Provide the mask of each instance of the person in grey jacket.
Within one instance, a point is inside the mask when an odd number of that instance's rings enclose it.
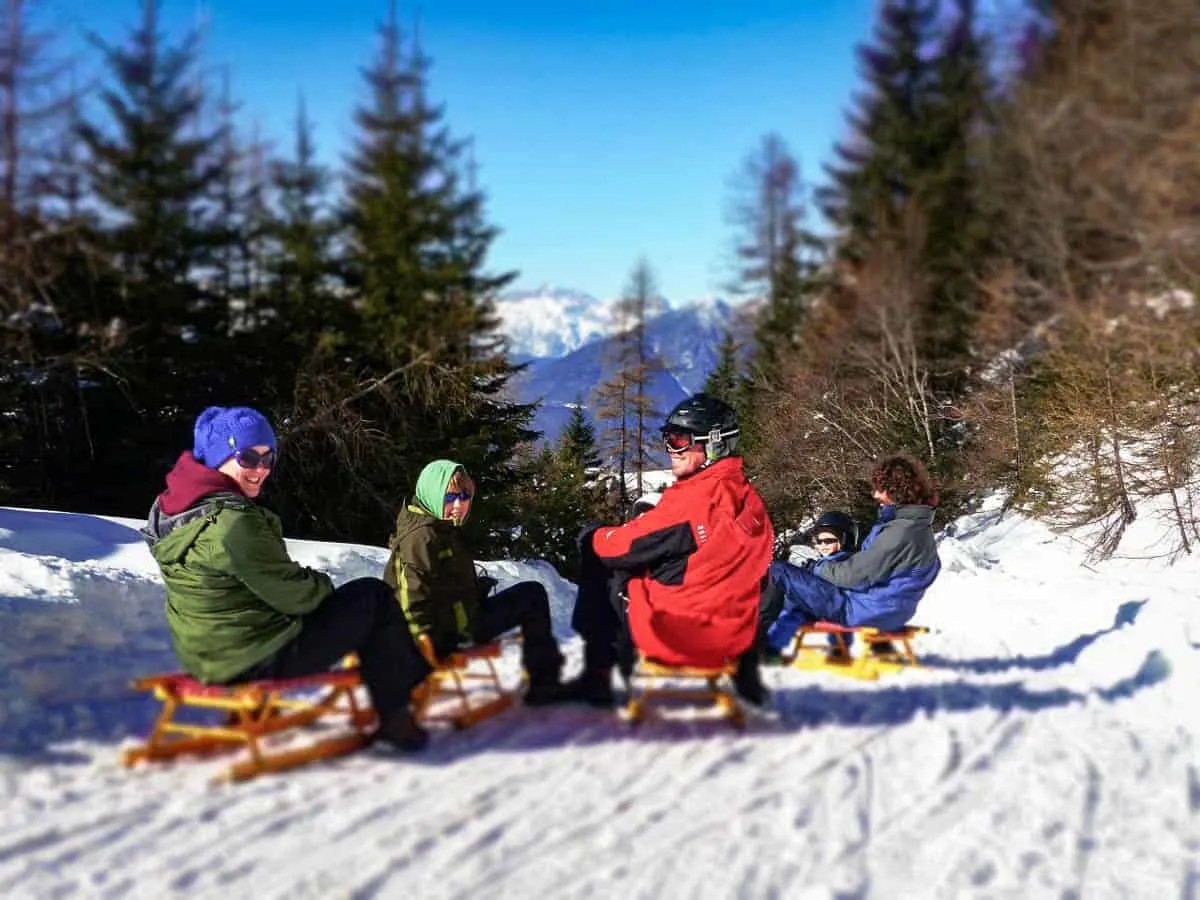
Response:
[[[901,454],[880,460],[870,475],[874,498],[881,504],[879,517],[857,553],[837,559],[810,560],[799,566],[786,562],[772,562],[761,608],[765,626],[765,652],[778,655],[788,646],[802,622],[827,621],[848,626],[873,626],[889,631],[904,626],[913,618],[918,604],[941,569],[932,525],[938,495],[922,464]]]

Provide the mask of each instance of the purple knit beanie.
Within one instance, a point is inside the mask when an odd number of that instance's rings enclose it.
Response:
[[[238,451],[264,445],[273,450],[277,449],[276,437],[270,424],[262,414],[250,407],[213,407],[205,409],[197,419],[194,428],[193,457],[209,468],[217,469]]]

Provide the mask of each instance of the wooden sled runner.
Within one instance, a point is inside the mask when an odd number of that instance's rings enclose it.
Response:
[[[717,710],[717,718],[727,720],[735,728],[742,728],[745,723],[744,713],[733,695],[731,679],[737,668],[736,661],[714,668],[682,667],[670,666],[651,660],[641,660],[635,667],[630,684],[630,695],[623,715],[632,725],[638,725],[647,718],[651,709],[674,701],[696,705],[705,705]]]
[[[463,729],[498,714],[513,705],[519,686],[511,691],[504,691],[494,662],[503,656],[504,643],[499,641],[458,650],[440,659],[435,656],[432,644],[427,636],[418,637],[418,644],[423,654],[435,671],[414,694],[414,712],[421,724],[447,723],[457,729]]]
[[[864,680],[875,680],[884,675],[895,674],[907,668],[920,667],[920,662],[912,646],[912,640],[917,636],[928,632],[929,628],[911,625],[891,632],[868,626],[850,627],[826,621],[819,621],[801,626],[793,640],[790,654],[792,667],[808,670],[821,670]],[[857,653],[853,652],[848,636],[856,636],[859,640]],[[834,636],[832,645],[829,640],[830,635]]]
[[[126,750],[122,760],[127,767],[142,761],[163,761],[190,754],[204,755],[247,749],[250,757],[227,767],[218,780],[241,781],[265,772],[276,772],[350,753],[370,743],[369,730],[375,723],[374,710],[359,704],[354,691],[361,683],[357,669],[342,669],[305,677],[256,681],[237,685],[206,685],[183,673],[152,676],[133,683],[136,690],[150,691],[163,705],[146,743]],[[347,726],[341,733],[297,747],[281,749],[269,747],[266,738],[327,719]],[[186,708],[209,713],[214,711],[226,713],[224,722],[202,723],[183,721],[179,715]]]

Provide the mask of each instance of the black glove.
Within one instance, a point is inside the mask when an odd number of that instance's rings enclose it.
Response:
[[[578,534],[577,539],[577,544],[581,549],[589,545],[592,535],[604,525],[602,523],[591,521],[584,525]]]
[[[477,598],[483,599],[491,595],[493,591],[498,584],[498,580],[493,577],[485,575],[477,576],[476,587]]]

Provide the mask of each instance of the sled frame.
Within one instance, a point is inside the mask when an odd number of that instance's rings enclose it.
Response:
[[[803,624],[794,637],[790,655],[792,667],[804,670],[820,670],[862,680],[876,680],[882,676],[898,673],[909,668],[919,668],[921,663],[911,644],[914,638],[929,631],[925,626],[906,626],[900,629],[889,631],[870,626],[851,627],[824,621]],[[851,652],[850,636],[856,636],[862,641],[862,651],[856,655]],[[879,646],[891,644],[891,651],[876,650]],[[833,646],[829,646],[828,635],[833,635]],[[805,642],[815,636],[815,642]]]
[[[460,731],[505,711],[513,705],[519,688],[507,691],[502,686],[495,663],[503,656],[506,640],[500,640],[467,648],[460,648],[441,658],[435,655],[432,643],[426,634],[416,638],[420,650],[433,669],[432,674],[414,692],[414,715],[422,725],[447,724]]]
[[[629,698],[624,709],[624,718],[633,726],[639,725],[650,716],[651,711],[669,703],[680,703],[710,707],[718,712],[717,718],[727,720],[736,730],[745,726],[745,713],[733,694],[731,680],[737,668],[736,662],[729,662],[717,667],[674,666],[643,658],[636,665],[630,679]]]
[[[227,767],[215,780],[240,782],[264,773],[284,771],[312,762],[347,755],[367,745],[372,738],[368,730],[376,721],[375,711],[359,702],[354,693],[362,683],[357,669],[342,669],[299,678],[261,680],[235,685],[206,685],[183,673],[157,675],[134,681],[133,689],[150,692],[163,706],[145,743],[125,750],[123,765],[172,760],[185,755],[209,755],[247,749],[249,757]],[[303,746],[279,750],[267,746],[267,737],[313,724],[324,719],[340,719],[348,728],[339,734]],[[226,713],[225,720],[217,725],[180,721],[178,713],[187,708]],[[321,689],[325,691],[316,698],[297,695]]]

